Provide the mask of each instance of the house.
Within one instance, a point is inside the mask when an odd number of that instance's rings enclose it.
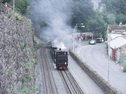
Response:
[[[121,57],[126,57],[126,25],[109,25],[107,30],[107,34],[108,42],[107,40],[108,48],[108,53],[109,57],[113,60],[116,60],[118,62],[119,61]]]
[[[120,59],[120,57],[124,56],[125,58],[126,54],[126,49],[124,49],[124,46],[126,48],[126,39],[125,39],[122,37],[115,37],[117,38],[112,39],[114,40],[108,41],[108,53],[109,55],[112,59],[113,60],[119,61]]]

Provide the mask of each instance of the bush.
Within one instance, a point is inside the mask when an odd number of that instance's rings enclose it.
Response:
[[[12,18],[10,17],[15,18],[17,19],[15,20],[24,21],[24,17],[20,15],[20,14],[15,12],[11,12],[8,16],[8,18]]]
[[[124,72],[126,72],[126,64],[123,69]]]
[[[29,74],[27,72],[26,74],[25,72],[24,77],[22,77],[22,79],[24,82],[31,81],[31,78]]]
[[[4,1],[5,0],[0,0],[0,3]]]
[[[27,0],[15,0],[15,4],[16,10],[21,11],[19,12],[23,15],[27,12],[27,8],[29,5],[29,1]]]
[[[4,2],[10,3],[12,1],[10,0],[0,0],[0,3],[1,1],[4,5],[6,3]]]

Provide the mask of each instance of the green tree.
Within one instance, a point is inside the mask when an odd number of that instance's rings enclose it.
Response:
[[[27,7],[29,6],[29,1],[27,0],[15,0],[15,10],[19,11],[23,16],[27,11]],[[13,5],[13,1],[12,0],[11,5]]]
[[[118,25],[121,21],[123,24],[126,24],[126,15],[121,14],[117,14],[116,17],[116,22]]]
[[[101,0],[102,5],[103,4],[106,4],[106,10],[107,12],[111,12],[113,10],[112,5],[113,7],[113,3],[114,3],[118,0]]]
[[[4,3],[5,5],[6,2],[9,3],[12,1],[10,0],[0,0],[0,2]]]
[[[116,19],[116,18],[114,14],[108,14],[107,17],[108,20],[107,23],[112,25],[117,23],[115,21]]]
[[[87,28],[88,26],[88,31],[93,32],[94,30],[94,33],[98,32],[100,36],[101,34],[103,38],[105,38],[106,24],[106,23],[103,18],[103,16],[97,13],[96,13],[95,17],[91,18],[90,19],[88,22]]]
[[[73,0],[73,6],[72,10],[73,8],[72,15],[72,19],[71,23],[73,27],[78,23],[84,23],[85,26],[87,22],[87,20],[88,20],[90,16],[94,15],[93,12],[94,14],[93,9],[93,2],[92,4],[91,0]]]

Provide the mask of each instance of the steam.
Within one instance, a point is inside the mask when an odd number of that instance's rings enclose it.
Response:
[[[31,0],[31,3],[29,7],[30,15],[30,20],[31,18],[34,24],[33,25],[35,28],[37,32],[41,32],[39,37],[42,38],[54,40],[54,39],[61,42],[62,44],[64,43],[68,46],[70,46],[70,43],[67,42],[71,39],[72,35],[73,34],[71,34],[73,30],[70,26],[69,23],[70,23],[72,7],[73,3],[72,5],[72,0]],[[45,23],[46,27],[44,28],[42,28],[43,23]]]
[[[57,47],[57,49],[61,49],[59,48],[63,49],[67,49],[62,41],[59,41],[56,39],[52,41],[52,47]]]

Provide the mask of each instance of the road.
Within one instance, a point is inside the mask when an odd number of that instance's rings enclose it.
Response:
[[[84,62],[89,63],[87,64],[91,67],[107,81],[109,81],[112,86],[119,90],[124,94],[126,94],[126,72],[125,74],[122,70],[122,67],[117,64],[113,61],[109,59],[106,53],[105,48],[106,47],[105,43],[98,43],[95,45],[89,45],[81,46],[75,49],[76,53],[81,57]]]
[[[84,92],[84,94],[104,94],[104,92],[99,88],[101,87],[98,87],[96,83],[84,72],[81,68],[73,59],[70,55],[69,56],[68,61],[69,59],[68,63],[69,62],[68,68],[71,73],[76,81],[77,81],[80,86]]]

